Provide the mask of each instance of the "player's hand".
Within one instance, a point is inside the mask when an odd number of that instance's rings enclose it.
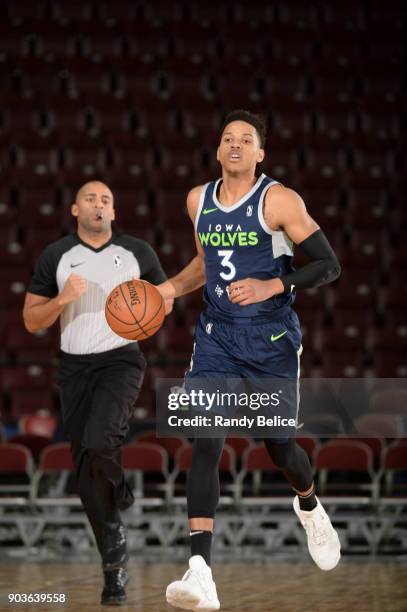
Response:
[[[262,280],[250,278],[246,278],[239,281],[235,281],[229,285],[229,300],[234,303],[244,306],[264,301],[276,295],[284,292],[284,287],[280,279],[276,278],[268,280]]]
[[[161,294],[164,300],[165,314],[168,315],[173,309],[174,300],[175,294],[175,289],[170,281],[166,281],[156,286],[157,289]]]
[[[168,315],[172,311],[173,307],[174,298],[175,290],[171,283],[168,280],[158,285],[155,285],[156,289],[160,292],[163,298],[164,302],[165,315]],[[141,280],[138,278],[133,276],[133,280]]]
[[[86,292],[87,288],[87,283],[86,279],[78,275],[72,273],[66,281],[63,289],[59,296],[59,301],[60,305],[67,305],[76,301],[82,294]]]

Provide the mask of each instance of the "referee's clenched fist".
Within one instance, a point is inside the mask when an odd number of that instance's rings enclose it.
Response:
[[[76,274],[72,273],[66,281],[62,291],[59,297],[59,301],[60,305],[66,305],[76,301],[80,296],[86,292],[87,288],[87,280],[81,276]]]

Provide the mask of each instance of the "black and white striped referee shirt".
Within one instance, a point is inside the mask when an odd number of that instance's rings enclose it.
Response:
[[[105,301],[111,290],[119,284],[133,278],[141,278],[156,285],[163,282],[166,278],[156,253],[150,245],[143,240],[124,234],[113,234],[111,239],[101,247],[96,249],[82,241],[76,233],[50,244],[41,254],[36,263],[27,291],[33,294],[53,298],[61,292],[69,275],[75,273],[85,278],[88,282],[88,289],[78,300],[66,306],[60,317],[61,335],[61,348],[65,353],[78,354],[98,353],[124,346],[134,341],[122,339],[111,331],[104,316]]]

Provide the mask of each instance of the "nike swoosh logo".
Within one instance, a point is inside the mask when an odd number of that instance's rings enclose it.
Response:
[[[215,208],[207,209],[203,209],[203,211],[202,211],[204,215],[208,214],[217,210],[219,210],[216,207]]]
[[[274,333],[270,338],[270,340],[274,342],[275,341],[276,341],[282,337],[287,333],[287,330],[286,330],[281,333],[275,336]]]
[[[79,262],[81,263],[73,264],[71,262],[70,267],[73,268],[74,268],[81,265],[85,263],[86,262]]]

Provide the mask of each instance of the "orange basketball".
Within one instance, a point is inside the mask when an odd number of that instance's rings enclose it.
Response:
[[[130,340],[143,340],[153,335],[159,330],[163,323],[165,315],[163,298],[155,286],[146,281],[137,279],[124,282],[113,289],[106,300],[105,309],[105,317],[112,331],[121,337]]]

